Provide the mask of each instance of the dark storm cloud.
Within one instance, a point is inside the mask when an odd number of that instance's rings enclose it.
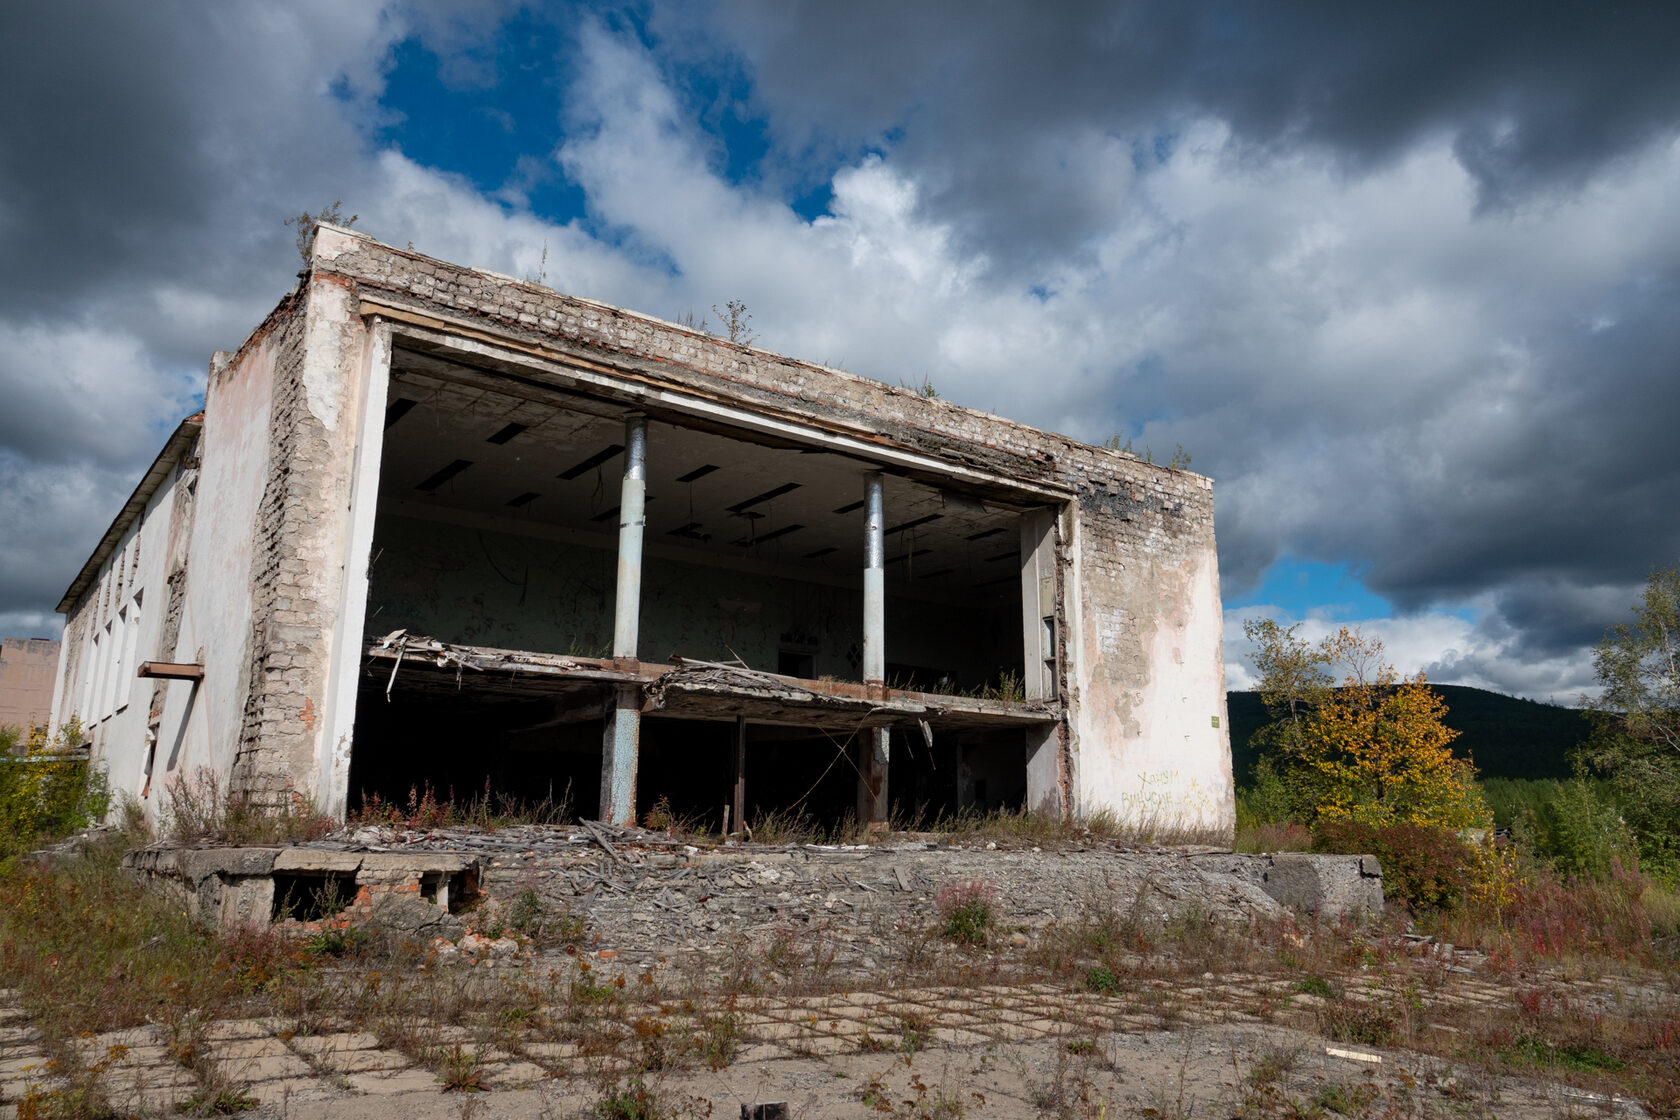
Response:
[[[425,167],[380,146],[380,122],[417,109],[381,99],[393,44],[414,35],[436,53],[443,85],[492,90],[508,59],[494,16],[463,2],[144,5],[91,2],[0,6],[0,39],[14,46],[0,74],[0,341],[0,623],[48,611],[169,427],[191,408],[210,349],[236,345],[292,281],[296,255],[281,218],[341,198],[375,236],[520,275],[537,266],[539,246],[564,287],[661,314],[746,296],[774,345],[891,381],[930,375],[950,397],[1095,441],[1117,432],[1164,455],[1181,442],[1215,480],[1225,592],[1247,591],[1279,555],[1347,564],[1402,611],[1459,610],[1395,620],[1394,639],[1442,672],[1543,695],[1579,681],[1585,644],[1625,610],[1649,566],[1679,562],[1680,424],[1680,146],[1680,6],[1306,3],[796,4],[636,5],[626,17],[543,7],[568,30],[555,117],[572,128],[559,150],[525,153],[526,174],[568,175],[590,219],[567,229],[476,190],[457,166]],[[834,200],[829,215],[807,224],[786,203],[809,193]]]
[[[843,5],[725,0],[726,17],[711,22],[751,59],[761,106],[785,146],[844,154],[882,142],[927,175],[931,205],[956,217],[974,242],[1005,258],[1035,261],[1069,250],[1092,232],[1108,208],[1089,199],[1089,184],[1057,174],[1059,148],[1084,132],[1118,131],[1139,138],[1137,158],[1145,162],[1173,144],[1180,120],[1203,113],[1223,120],[1261,156],[1321,145],[1356,171],[1391,159],[1433,129],[1449,133],[1486,206],[1522,201],[1535,189],[1578,182],[1595,168],[1672,127],[1680,94],[1680,6],[1665,3],[1601,4],[1469,3],[1351,4],[1334,0],[1256,4],[1236,2],[922,5],[875,0]]]
[[[340,166],[354,161],[360,141],[326,93],[334,73],[354,74],[355,54],[333,54],[334,33],[355,29],[355,19],[302,7],[107,3],[6,4],[0,11],[0,39],[9,45],[0,87],[0,258],[9,265],[0,276],[0,465],[0,614],[38,631],[44,618],[172,425],[193,408],[211,349],[235,346],[290,283],[297,259],[281,217],[332,200]]]

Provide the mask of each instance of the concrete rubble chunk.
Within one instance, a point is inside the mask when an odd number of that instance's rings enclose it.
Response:
[[[372,873],[416,872],[423,873],[460,873],[476,863],[476,857],[463,853],[431,852],[405,852],[401,853],[368,853],[358,856],[361,870]]]
[[[386,895],[378,898],[373,905],[371,923],[377,930],[421,943],[437,938],[455,939],[463,934],[465,928],[460,920],[439,907],[412,896]]]
[[[198,883],[212,875],[231,877],[265,876],[271,873],[278,851],[274,848],[203,848],[182,850],[179,859],[179,871],[189,882]]]

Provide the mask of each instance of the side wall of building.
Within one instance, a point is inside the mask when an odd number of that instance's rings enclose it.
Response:
[[[0,640],[0,726],[14,725],[24,730],[50,721],[53,699],[55,678],[61,646],[59,640],[6,638]]]
[[[1169,833],[1226,833],[1234,828],[1234,801],[1222,655],[1222,616],[1212,518],[1211,483],[1195,475],[1137,469],[1130,461],[1110,463],[1108,481],[1081,488],[1074,510],[1074,533],[1065,583],[1077,605],[1065,655],[1078,706],[1072,783],[1077,803],[1087,811],[1106,808]]]
[[[72,608],[66,623],[60,708],[52,717],[57,725],[77,719],[82,723],[94,764],[106,771],[113,794],[139,797],[145,788],[151,756],[148,720],[151,682],[137,677],[139,663],[157,658],[168,595],[167,545],[175,491],[182,481],[178,467],[152,496],[99,571],[94,582]]]

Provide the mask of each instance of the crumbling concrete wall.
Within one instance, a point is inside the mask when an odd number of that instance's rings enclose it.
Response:
[[[1164,829],[1202,831],[1228,835],[1234,828],[1234,796],[1222,655],[1222,617],[1212,519],[1211,483],[1197,475],[1141,473],[1128,462],[1117,462],[1107,483],[1080,492],[1071,568],[1079,622],[1070,671],[1080,701],[1075,736],[1077,798],[1083,807],[1111,807],[1128,821],[1152,823]]]
[[[938,892],[951,884],[979,881],[991,885],[1001,928],[1031,930],[1114,917],[1147,926],[1191,914],[1238,923],[1299,912],[1326,919],[1379,915],[1384,905],[1380,868],[1370,856],[1202,854],[1122,851],[1111,849],[987,851],[916,843],[868,846],[708,847],[620,840],[609,854],[581,832],[524,826],[492,834],[427,837],[418,844],[368,851],[342,845],[319,847],[183,849],[158,846],[133,852],[124,860],[131,872],[172,892],[206,925],[266,924],[274,912],[275,876],[338,875],[354,883],[342,911],[323,920],[328,926],[370,922],[393,901],[426,902],[440,913],[406,921],[428,928],[445,914],[487,907],[477,924],[486,925],[528,891],[554,909],[586,920],[590,940],[612,950],[726,950],[739,938],[777,925],[815,931],[867,953],[869,941],[887,931],[921,929],[934,919]]]
[[[252,683],[262,672],[258,635],[267,620],[257,589],[268,578],[270,535],[262,519],[266,481],[271,469],[271,435],[276,381],[297,358],[299,299],[293,295],[233,354],[219,354],[211,366],[206,395],[206,417],[197,501],[208,513],[196,519],[188,556],[188,585],[177,655],[205,664],[206,675],[195,701],[196,712],[172,773],[184,777],[206,768],[226,787],[241,746]]]
[[[252,447],[236,453],[243,499],[250,499],[251,468],[261,465],[261,489],[251,522],[257,528],[254,546],[221,540],[236,568],[247,554],[250,566],[242,581],[250,607],[244,676],[233,689],[242,701],[237,736],[213,742],[238,744],[230,766],[234,788],[268,804],[310,798],[329,810],[342,810],[349,742],[336,743],[331,693],[341,628],[354,628],[353,644],[360,641],[362,616],[342,617],[345,568],[352,525],[348,512],[371,376],[386,377],[386,369],[371,370],[364,360],[369,333],[346,286],[331,276],[313,276],[266,324],[266,336],[231,363],[229,384],[244,383],[250,398],[238,412],[249,435],[260,412],[266,414],[266,427]],[[213,407],[207,423],[213,430],[217,414]]]

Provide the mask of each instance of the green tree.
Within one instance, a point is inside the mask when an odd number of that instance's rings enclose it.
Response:
[[[1473,768],[1452,755],[1448,746],[1457,733],[1445,725],[1446,705],[1421,674],[1406,679],[1384,661],[1381,641],[1345,627],[1311,646],[1298,636],[1298,626],[1283,628],[1268,619],[1245,623],[1245,634],[1256,643],[1254,662],[1261,675],[1261,697],[1274,721],[1255,735],[1290,794],[1296,816],[1310,824],[1342,820],[1377,826],[1399,823],[1429,827],[1462,828],[1486,823],[1490,815],[1475,785]],[[1342,671],[1339,686],[1332,686],[1334,668]]]
[[[1585,761],[1608,778],[1647,865],[1671,873],[1680,870],[1680,568],[1653,571],[1631,621],[1609,630],[1593,654],[1601,695],[1585,703],[1595,729],[1585,748]]]

